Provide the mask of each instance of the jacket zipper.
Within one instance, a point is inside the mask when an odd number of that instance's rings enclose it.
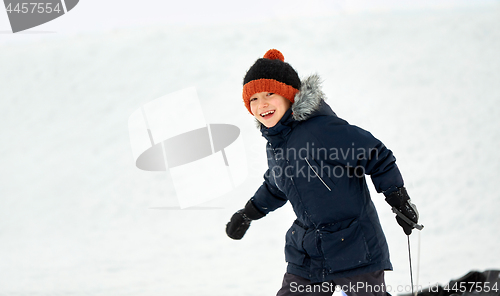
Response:
[[[277,182],[276,175],[274,171],[275,170],[272,170],[274,181],[277,188],[281,191],[282,191],[280,187]]]
[[[307,159],[306,157],[305,159],[307,163],[311,169],[316,175],[319,179],[330,192],[331,190],[329,186],[328,186],[318,174],[311,165]]]

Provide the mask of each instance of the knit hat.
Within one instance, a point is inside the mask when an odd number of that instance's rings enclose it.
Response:
[[[293,104],[295,95],[299,90],[301,83],[297,73],[288,63],[284,62],[284,57],[282,53],[275,49],[271,49],[266,52],[263,58],[258,59],[251,67],[245,75],[243,83],[243,99],[246,107],[251,114],[250,101],[251,96],[257,93],[265,91],[281,95],[287,99]]]

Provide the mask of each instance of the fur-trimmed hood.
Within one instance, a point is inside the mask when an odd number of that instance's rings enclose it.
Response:
[[[302,121],[306,120],[310,118],[312,114],[319,110],[321,105],[325,98],[325,96],[321,88],[321,84],[322,82],[318,74],[314,74],[306,78],[301,81],[301,86],[299,92],[295,96],[294,102],[292,105],[292,113],[293,119],[298,121]]]

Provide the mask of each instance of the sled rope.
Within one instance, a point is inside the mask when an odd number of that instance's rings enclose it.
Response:
[[[412,268],[411,256],[410,243],[410,237],[411,236],[407,235],[408,248],[409,258],[410,274],[411,286],[412,296],[413,296],[417,295],[414,293],[413,281]]]
[[[417,260],[416,277],[416,284],[415,282],[417,289],[419,285],[419,279],[420,261],[420,257],[421,241],[420,232],[418,232],[418,243],[417,256]]]

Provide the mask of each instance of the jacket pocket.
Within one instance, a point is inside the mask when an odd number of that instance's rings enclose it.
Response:
[[[289,229],[286,234],[285,255],[285,260],[290,263],[298,265],[303,265],[306,256],[305,252],[303,248],[303,241],[306,230],[298,225],[295,221],[294,223]]]
[[[326,263],[326,265],[330,273],[349,270],[369,264],[371,260],[364,234],[357,220],[354,220],[348,228],[332,232],[325,230],[320,230],[321,247]]]

